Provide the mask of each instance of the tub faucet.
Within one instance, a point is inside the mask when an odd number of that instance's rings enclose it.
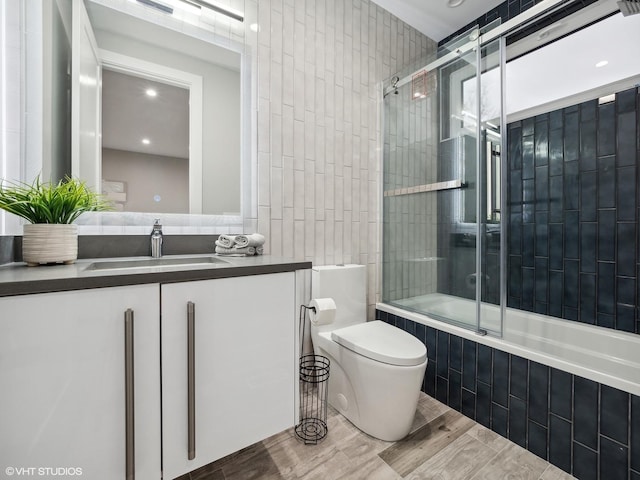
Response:
[[[160,223],[160,219],[155,219],[151,234],[151,254],[152,258],[158,258],[162,257],[162,247],[163,239],[162,226]]]

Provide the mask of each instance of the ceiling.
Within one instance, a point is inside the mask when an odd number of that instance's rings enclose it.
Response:
[[[102,147],[154,155],[189,159],[189,90],[135,76],[116,72],[105,68],[103,72],[102,85]],[[152,50],[161,49],[235,71],[240,71],[241,54],[180,32],[92,2],[85,2],[99,49],[117,40],[125,45],[130,38],[142,45],[148,44]],[[156,97],[150,98],[144,93],[150,87],[158,93]],[[140,50],[132,49],[128,56],[137,57]],[[154,62],[154,57],[139,57]],[[142,143],[143,138],[149,139],[149,144]]]
[[[507,113],[527,111],[537,106],[552,104],[563,99],[570,99],[578,93],[595,91],[597,93],[603,86],[614,85],[626,79],[632,84],[637,82],[640,77],[640,56],[621,46],[640,45],[640,15],[626,17],[618,13],[561,39],[544,47],[533,51],[508,63],[506,72],[507,90]],[[540,82],[541,76],[553,77],[553,82]],[[569,100],[568,104],[576,103],[575,100]],[[617,91],[620,87],[615,87],[610,91]]]
[[[439,41],[478,18],[492,9],[503,3],[503,0],[465,0],[458,6],[454,8],[448,6],[449,0],[372,0],[377,4],[433,40]],[[458,3],[460,0],[451,0],[451,3]]]
[[[102,80],[102,146],[107,148],[188,159],[189,155],[189,90],[180,88],[138,77],[104,69]],[[156,92],[156,97],[150,97],[145,93],[150,88]],[[143,139],[147,139],[150,143],[143,143]]]
[[[629,54],[629,50],[619,45],[640,45],[640,14],[624,17],[620,12],[611,15],[613,2],[601,0],[596,3],[539,31],[508,47],[512,59],[506,62],[505,81],[507,122],[512,122],[598,98],[601,103],[612,101],[611,94],[638,86],[640,81],[640,56]],[[499,121],[500,107],[500,72],[497,67],[482,72],[482,119],[489,121]],[[463,110],[473,112],[477,101],[476,78],[464,75],[462,82]],[[487,65],[497,65],[492,60]],[[553,79],[548,82],[541,79]]]
[[[92,2],[86,2],[87,9],[92,27],[96,35],[98,46],[101,47],[101,36],[105,33],[119,36],[125,39],[129,38],[151,44],[161,48],[180,53],[189,52],[189,56],[231,69],[236,71],[240,71],[240,55],[236,52],[189,35],[136,17]]]

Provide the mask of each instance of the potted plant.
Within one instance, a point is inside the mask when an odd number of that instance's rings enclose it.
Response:
[[[0,184],[0,208],[23,218],[30,223],[23,226],[23,260],[30,266],[46,263],[59,263],[72,264],[77,258],[77,226],[73,223],[83,212],[110,210],[110,204],[104,200],[102,196],[90,190],[83,181],[67,177],[56,184],[43,182],[38,177],[32,184],[22,183],[9,183],[5,185]]]

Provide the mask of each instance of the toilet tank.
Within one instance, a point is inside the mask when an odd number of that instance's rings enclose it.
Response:
[[[362,265],[349,264],[345,265],[318,266],[312,268],[311,298],[333,298],[336,304],[336,317],[334,323],[329,327],[333,329],[366,321],[366,266]]]

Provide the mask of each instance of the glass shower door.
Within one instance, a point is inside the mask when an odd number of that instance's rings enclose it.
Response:
[[[421,302],[424,298],[437,290],[437,204],[435,194],[420,190],[425,186],[437,182],[438,176],[437,164],[434,160],[437,148],[437,122],[438,100],[436,88],[437,79],[436,72],[426,72],[422,84],[423,89],[418,93],[411,81],[390,90],[384,100],[385,141],[384,148],[383,247],[383,298],[385,302],[416,311],[422,311]]]
[[[483,333],[500,334],[501,328],[501,249],[500,202],[502,198],[500,156],[502,147],[501,128],[501,93],[500,44],[480,46],[477,34],[473,40],[428,65],[407,80],[396,82],[397,87],[387,89],[384,102],[383,291],[384,302]]]
[[[438,277],[438,295],[434,297],[434,302],[424,313],[474,330],[478,329],[477,301],[478,295],[478,285],[481,280],[477,263],[477,239],[478,190],[481,185],[478,179],[478,130],[477,126],[478,104],[472,94],[478,86],[478,66],[477,41],[474,46],[439,68],[440,103],[439,145],[437,159],[441,181],[459,180],[461,187],[456,189],[438,191],[438,256],[442,259]]]

